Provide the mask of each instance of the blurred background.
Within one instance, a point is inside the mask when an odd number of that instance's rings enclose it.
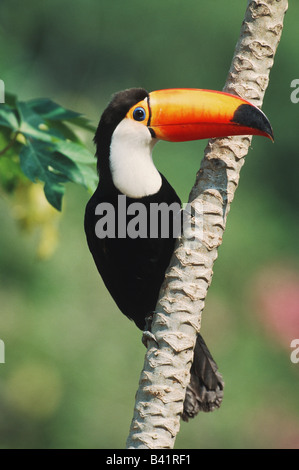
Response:
[[[10,197],[0,191],[0,337],[5,343],[6,363],[0,365],[0,448],[124,448],[133,414],[134,399],[145,354],[140,332],[120,313],[104,287],[86,245],[83,223],[85,205],[90,196],[82,187],[68,184],[61,215],[49,207],[39,185]],[[202,319],[202,332],[217,361],[226,384],[223,406],[212,414],[202,414],[190,423],[182,423],[175,448],[299,448],[299,365],[290,362],[291,340],[299,337],[299,225],[298,156],[299,106],[290,101],[291,81],[299,77],[298,44],[299,2],[291,2],[263,107],[274,128],[275,145],[263,138],[254,137],[231,210]],[[96,124],[113,92],[137,85],[150,90],[173,87],[194,87],[222,90],[248,2],[231,0],[207,2],[170,0],[145,2],[137,0],[43,0],[0,0],[0,76],[9,91],[24,99],[46,97],[83,114]],[[160,143],[155,150],[155,162],[176,189],[183,202],[187,200],[206,145],[206,141],[178,144]],[[87,133],[83,137],[93,152],[92,135]]]

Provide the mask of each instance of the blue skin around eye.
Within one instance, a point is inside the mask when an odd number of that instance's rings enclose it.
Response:
[[[146,112],[145,111],[142,107],[139,107],[135,109],[133,113],[133,118],[137,121],[142,121],[144,120],[146,116]]]

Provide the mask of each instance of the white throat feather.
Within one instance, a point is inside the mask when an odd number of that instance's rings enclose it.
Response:
[[[158,192],[162,183],[161,177],[152,160],[152,151],[157,140],[153,139],[147,127],[140,123],[125,117],[118,125],[113,133],[110,148],[110,168],[114,185],[122,193],[131,198],[141,198]]]

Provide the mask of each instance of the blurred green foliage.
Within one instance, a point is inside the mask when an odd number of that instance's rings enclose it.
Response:
[[[120,314],[99,278],[87,248],[83,228],[84,207],[90,195],[83,187],[68,183],[61,218],[54,212],[44,217],[44,195],[38,185],[33,196],[21,189],[13,202],[5,193],[0,192],[0,338],[5,342],[6,364],[0,364],[0,448],[124,448],[133,412],[134,400],[145,351],[137,328]],[[299,337],[299,329],[292,325],[287,305],[291,302],[299,319],[299,304],[295,295],[286,297],[277,328],[272,321],[273,304],[280,289],[280,281],[296,280],[299,269],[298,175],[299,171],[298,144],[299,106],[290,102],[290,82],[299,76],[299,67],[297,47],[299,4],[291,1],[263,108],[273,125],[276,145],[255,136],[241,176],[241,180],[232,207],[203,316],[202,331],[225,379],[225,396],[221,409],[211,414],[202,414],[191,422],[182,424],[176,443],[176,448],[264,448],[299,447],[298,366],[290,361],[290,339],[284,329],[287,324],[295,339]],[[225,81],[247,2],[215,0],[211,2],[169,0],[145,2],[134,0],[85,0],[43,0],[0,0],[0,30],[1,78],[9,91],[17,94],[21,101],[45,97],[87,116],[95,126],[112,93],[128,87],[141,86],[149,90],[172,87],[191,87],[221,89]],[[205,142],[174,144],[160,142],[155,151],[156,163],[185,202],[202,158]],[[46,237],[57,237],[44,222],[50,218],[52,227],[59,223],[57,249],[47,261],[38,261],[36,254],[36,245],[51,243]],[[90,133],[80,135],[90,151],[94,152]],[[24,193],[33,202],[28,214],[24,208]],[[31,230],[30,236],[24,236],[15,220]],[[279,280],[274,282],[270,273],[276,273]],[[266,294],[271,302],[263,301]]]
[[[78,113],[66,109],[49,99],[37,99],[24,102],[18,100],[16,96],[6,93],[5,102],[0,108],[0,138],[1,142],[0,163],[1,187],[10,193],[24,181],[23,173],[32,183],[43,182],[45,196],[50,204],[57,210],[61,210],[63,196],[65,189],[64,183],[71,181],[84,186],[91,191],[96,188],[96,179],[95,164],[93,156],[85,147],[77,136],[67,125],[69,123],[95,132],[95,128],[90,125],[87,120]]]

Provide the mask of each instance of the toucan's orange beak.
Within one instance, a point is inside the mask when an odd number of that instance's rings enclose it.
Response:
[[[217,91],[196,89],[168,89],[150,92],[149,97],[148,119],[147,125],[154,136],[159,139],[176,142],[237,135],[260,135],[268,137],[273,141],[273,132],[269,121],[262,111],[248,102],[236,96]]]

